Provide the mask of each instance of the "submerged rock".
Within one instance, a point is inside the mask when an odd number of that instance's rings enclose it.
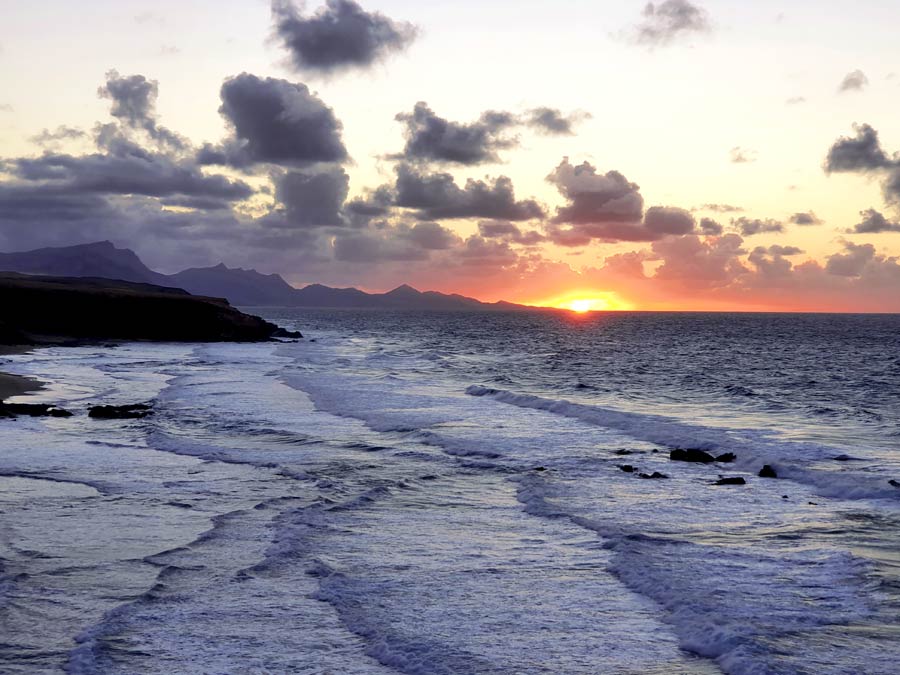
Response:
[[[145,417],[152,413],[152,409],[150,405],[144,404],[130,404],[132,405],[114,406],[94,406],[89,409],[89,417],[97,419],[140,419]]]
[[[896,479],[892,479],[887,482],[891,485],[896,488],[900,488],[900,481],[894,480]]]
[[[714,485],[746,485],[746,480],[742,477],[727,477],[719,479]]]
[[[762,468],[757,475],[762,478],[777,478],[777,473],[775,469],[770,465],[766,464]]]
[[[637,476],[642,479],[666,479],[670,477],[665,474],[658,472],[654,472],[651,474],[641,473]]]
[[[55,417],[60,418],[73,416],[71,412],[55,406],[40,404],[16,404],[0,402],[0,417],[15,417],[20,416],[43,417]]]
[[[670,452],[670,459],[676,461],[704,463],[711,463],[716,461],[714,457],[706,452],[698,449],[675,449]]]
[[[715,459],[716,462],[728,463],[736,461],[736,454],[729,452],[718,456]]]
[[[636,471],[635,467],[631,465],[619,465],[620,470],[627,473],[632,473]]]

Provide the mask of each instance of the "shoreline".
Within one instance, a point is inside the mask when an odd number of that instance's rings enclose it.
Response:
[[[23,376],[6,373],[0,370],[0,402],[4,401],[9,398],[25,394],[42,389],[45,386],[37,380]],[[0,357],[10,354],[18,354],[25,353],[33,349],[33,346],[24,345],[20,346],[0,345]]]

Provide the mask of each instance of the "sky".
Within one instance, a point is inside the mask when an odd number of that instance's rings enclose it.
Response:
[[[900,4],[880,2],[689,0],[646,2],[582,0],[421,3],[398,1],[181,0],[72,2],[4,0],[0,34],[0,250],[11,251],[105,240],[134,249],[151,267],[166,272],[219,263],[279,274],[296,286],[317,282],[382,292],[400,284],[494,300],[618,309],[830,311],[900,311],[900,51],[894,38]]]

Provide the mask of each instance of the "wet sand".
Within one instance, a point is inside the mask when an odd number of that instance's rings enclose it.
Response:
[[[40,389],[43,385],[36,380],[20,376],[0,372],[0,401],[32,391]],[[22,353],[32,348],[24,346],[10,346],[0,345],[0,357],[6,354]]]

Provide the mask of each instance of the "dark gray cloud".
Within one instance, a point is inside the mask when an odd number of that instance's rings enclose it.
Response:
[[[665,46],[687,36],[711,31],[711,25],[706,11],[700,7],[686,0],[665,0],[659,3],[650,2],[644,8],[642,15],[642,20],[637,26],[637,42],[651,46]]]
[[[426,250],[445,250],[451,248],[459,243],[459,238],[455,233],[436,222],[421,222],[408,229],[404,230],[401,234],[403,238]]]
[[[155,197],[186,196],[215,198],[227,200],[242,200],[253,194],[252,188],[244,182],[232,180],[220,175],[205,175],[195,166],[189,163],[180,163],[165,155],[151,153],[135,147],[130,152],[119,154],[93,154],[77,156],[65,154],[46,153],[36,158],[20,158],[12,162],[13,174],[20,179],[45,188],[55,193],[83,194],[90,193],[113,195],[141,195]]]
[[[850,232],[862,234],[893,232],[900,232],[900,223],[890,221],[881,213],[871,208],[859,213],[862,219]]]
[[[856,137],[841,137],[830,148],[824,166],[826,173],[837,173],[842,172],[883,175],[883,189],[886,201],[894,203],[900,202],[900,157],[896,154],[890,156],[882,149],[877,131],[868,124],[858,124],[854,126]]]
[[[276,177],[275,196],[280,205],[280,211],[284,216],[283,225],[289,227],[305,227],[338,226],[343,225],[342,209],[347,198],[349,187],[349,177],[343,169],[338,168],[327,171],[313,173],[290,171]],[[281,222],[276,220],[269,220],[269,224]]]
[[[843,79],[838,89],[841,93],[853,91],[862,91],[869,83],[868,78],[863,71],[857,69],[847,74]]]
[[[548,107],[538,107],[526,112],[525,122],[540,133],[547,135],[573,135],[575,126],[581,122],[591,118],[590,113],[579,111],[566,114],[557,109]]]
[[[186,146],[187,142],[177,134],[158,124],[155,107],[158,96],[158,83],[154,80],[149,80],[143,75],[120,76],[116,70],[111,70],[106,75],[107,79],[106,84],[98,88],[98,96],[112,100],[111,114],[124,125],[133,129],[143,129],[156,141],[180,150]]]
[[[643,213],[643,200],[638,184],[629,181],[618,171],[610,171],[605,174],[597,173],[596,168],[587,162],[574,166],[566,158],[547,178],[569,202],[567,206],[560,207],[554,220],[557,223],[581,224],[622,223],[635,223],[641,220]]]
[[[845,277],[858,277],[862,275],[868,265],[876,258],[875,246],[868,244],[860,245],[844,241],[844,253],[835,253],[827,258],[825,269],[829,274]]]
[[[614,170],[600,175],[595,167],[586,162],[576,166],[571,164],[566,158],[546,179],[553,183],[569,203],[557,209],[556,215],[547,226],[548,237],[556,244],[564,246],[583,246],[593,240],[608,241],[656,241],[670,235],[683,235],[694,231],[695,221],[690,212],[681,208],[657,206],[651,208],[644,214],[642,197],[638,185],[629,181],[620,173]]]
[[[304,167],[318,163],[344,162],[348,157],[341,136],[342,126],[332,110],[303,84],[272,78],[260,78],[246,72],[225,81],[221,89],[222,104],[219,110],[232,127],[234,136],[219,146],[206,145],[198,152],[198,161],[202,164],[229,165],[240,168],[248,168],[255,164],[271,164],[289,167]]]
[[[759,273],[770,279],[778,277],[785,277],[791,274],[793,265],[788,257],[804,253],[801,249],[791,246],[772,245],[767,247],[760,246],[756,247],[750,252],[748,259],[756,268]]]
[[[699,223],[699,227],[702,234],[709,236],[717,236],[722,234],[724,230],[723,226],[718,222],[713,219],[704,216]]]
[[[791,215],[789,221],[793,224],[801,226],[810,226],[822,224],[823,222],[814,212],[811,211],[807,212],[798,212]]]
[[[842,137],[833,144],[828,153],[825,164],[826,172],[864,172],[877,171],[898,165],[898,160],[889,158],[881,148],[878,132],[868,124],[857,124],[853,126],[856,133],[856,137]]]
[[[312,15],[304,16],[291,0],[273,0],[272,8],[276,34],[290,54],[292,64],[297,70],[314,73],[328,73],[353,68],[367,68],[394,53],[404,50],[416,38],[417,30],[412,24],[395,21],[377,12],[367,12],[358,4],[350,0],[327,0],[325,5]]]
[[[544,211],[538,203],[533,200],[516,201],[512,180],[505,176],[500,176],[492,180],[480,180],[468,179],[463,189],[459,187],[450,173],[426,174],[407,164],[399,164],[396,169],[397,177],[395,203],[398,207],[416,209],[420,217],[428,219],[487,218],[518,221],[544,217]]]
[[[504,239],[514,243],[526,246],[531,246],[545,241],[546,237],[539,232],[535,231],[527,231],[523,232],[517,225],[509,221],[499,220],[492,220],[488,221],[481,221],[478,225],[480,236],[487,239]]]
[[[341,234],[334,239],[334,257],[337,261],[357,263],[372,263],[396,261],[420,261],[429,259],[429,251],[411,242],[403,240],[398,237],[387,237],[372,233],[357,233],[353,234]]]
[[[395,118],[406,125],[404,132],[406,142],[403,153],[394,157],[415,161],[459,164],[468,166],[499,161],[498,152],[518,145],[518,139],[510,135],[510,131],[520,123],[512,113],[498,111],[487,111],[476,121],[468,123],[452,122],[438,116],[423,102],[418,102],[411,113],[400,113]]]
[[[345,205],[345,215],[352,224],[362,227],[368,225],[372,220],[386,217],[391,213],[395,197],[393,190],[390,186],[381,186],[362,197],[358,197],[351,200]]]
[[[754,219],[746,217],[740,217],[731,221],[732,227],[745,237],[766,233],[780,233],[784,232],[784,226],[782,222],[772,219]]]

